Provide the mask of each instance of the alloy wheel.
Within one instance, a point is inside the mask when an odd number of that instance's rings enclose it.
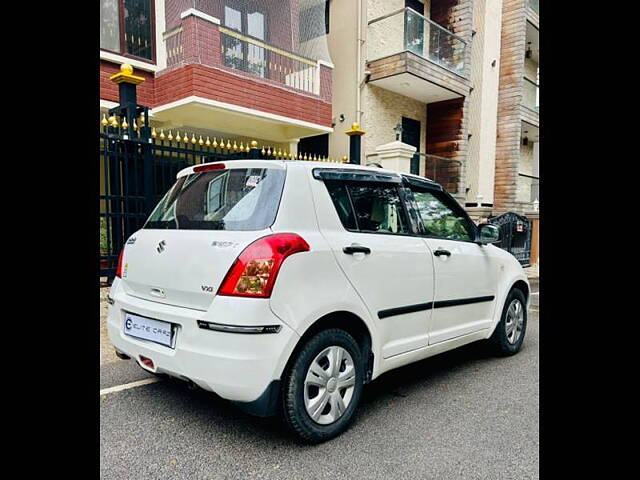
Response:
[[[524,326],[524,308],[520,300],[516,298],[512,300],[508,308],[505,323],[505,327],[507,339],[511,344],[516,344],[521,337]]]

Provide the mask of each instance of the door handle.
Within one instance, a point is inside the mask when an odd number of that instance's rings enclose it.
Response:
[[[353,244],[349,246],[343,247],[343,251],[345,254],[349,254],[360,253],[369,254],[371,253],[371,249],[365,246],[360,245],[356,244]]]
[[[442,249],[438,249],[433,252],[435,256],[441,257],[439,256],[444,255],[448,257],[451,256],[451,252],[447,250]]]

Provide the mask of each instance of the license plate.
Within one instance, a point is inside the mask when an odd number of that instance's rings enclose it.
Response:
[[[172,348],[174,348],[174,333],[173,324],[136,315],[130,313],[126,313],[123,328],[124,334],[133,337],[146,340]]]

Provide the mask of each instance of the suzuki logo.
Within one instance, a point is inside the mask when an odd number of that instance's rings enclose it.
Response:
[[[158,253],[162,253],[165,249],[166,242],[163,239],[159,244],[157,248]]]

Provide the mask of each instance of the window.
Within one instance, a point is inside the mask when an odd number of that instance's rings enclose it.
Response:
[[[304,8],[300,11],[299,18],[299,35],[301,43],[325,35],[329,33],[330,13],[330,4],[329,0],[325,0],[324,2],[320,2],[310,7]]]
[[[154,32],[153,23],[152,0],[101,0],[101,15],[100,48],[121,54],[149,60],[154,60]]]
[[[254,44],[247,40],[243,40],[223,33],[222,37],[224,64],[229,67],[248,72],[261,77],[265,77],[265,69],[268,59],[264,48]],[[224,26],[237,31],[242,34],[266,42],[266,18],[264,13],[257,10],[255,6],[251,6],[239,3],[234,0],[228,0],[224,8]]]
[[[456,212],[457,208],[447,205],[451,202],[445,198],[444,194],[434,191],[419,190],[412,187],[413,195],[419,213],[423,223],[426,235],[447,239],[456,240],[471,241],[474,235],[474,231],[465,215],[460,211]]]
[[[343,225],[346,229],[369,233],[402,234],[411,234],[405,211],[402,204],[397,187],[392,185],[356,182],[347,183],[339,181],[327,181],[325,183]]]
[[[233,168],[210,171],[181,177],[154,210],[143,228],[150,229],[217,230],[234,230],[238,231],[261,230],[270,227],[275,220],[284,184],[285,170],[272,168],[254,169]]]

